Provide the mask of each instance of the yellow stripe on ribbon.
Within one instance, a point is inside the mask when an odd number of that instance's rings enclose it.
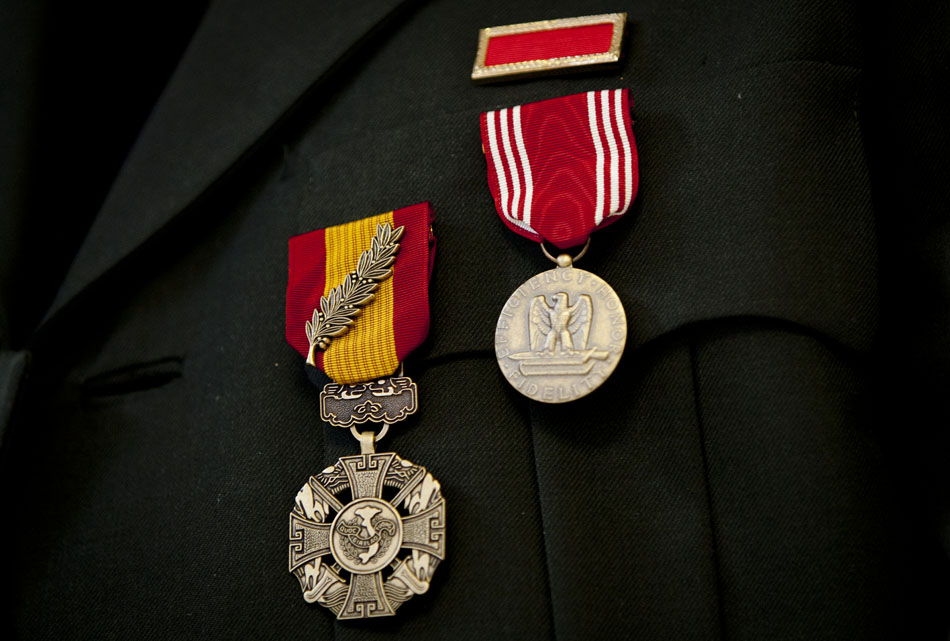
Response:
[[[334,338],[331,345],[323,354],[324,372],[338,383],[357,383],[392,374],[399,365],[396,355],[393,321],[394,296],[393,281],[391,276],[380,283],[373,300],[363,308],[354,325],[342,336]],[[343,282],[349,272],[355,270],[361,253],[370,248],[378,224],[387,223],[394,225],[393,211],[327,229],[325,235],[326,263],[326,275],[324,295]]]

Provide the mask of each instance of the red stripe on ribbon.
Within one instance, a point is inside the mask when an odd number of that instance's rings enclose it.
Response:
[[[286,297],[286,315],[285,336],[288,343],[306,359],[309,352],[309,344],[305,330],[306,322],[311,320],[313,310],[319,308],[319,301],[324,292],[326,271],[325,266],[326,261],[325,230],[321,229],[289,238],[288,283]],[[323,370],[323,352],[318,350],[316,354],[317,366]]]
[[[631,126],[629,90],[619,89],[578,94],[481,114],[482,145],[485,151],[489,187],[502,221],[516,233],[537,241],[547,240],[562,249],[585,243],[591,232],[617,220],[626,212],[635,198],[638,186],[637,150]]]
[[[490,36],[488,43],[484,63],[487,66],[566,57],[604,53],[609,51],[613,36],[614,25],[610,23],[598,24],[536,31],[525,33]]]
[[[400,249],[393,270],[393,286],[394,296],[393,315],[394,336],[397,359],[400,363],[419,345],[424,341],[428,333],[430,320],[429,315],[428,285],[435,256],[435,237],[431,230],[433,212],[430,203],[426,202],[393,211],[394,226],[405,226]]]

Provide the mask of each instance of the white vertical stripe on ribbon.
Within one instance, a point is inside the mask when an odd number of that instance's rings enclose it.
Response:
[[[604,197],[604,159],[603,148],[598,130],[595,92],[587,92],[587,105],[589,124],[594,145],[596,157],[596,202],[594,215],[595,225],[599,225],[603,219]]]
[[[487,114],[487,123],[488,129],[489,145],[496,176],[498,181],[501,197],[502,210],[506,217],[510,217],[508,210],[508,189],[504,166],[501,159],[498,147],[495,120],[496,111],[489,111]]]
[[[489,111],[486,115],[490,152],[500,191],[502,212],[506,220],[518,227],[535,234],[538,232],[520,220],[512,216],[509,210],[508,187],[508,178],[506,169],[503,163],[496,128],[496,111]]]
[[[510,176],[513,187],[513,193],[511,205],[509,209],[511,217],[519,219],[518,208],[521,192],[520,177],[511,147],[508,119],[509,109],[501,109],[500,116],[500,126],[502,138],[504,154],[510,169]]]
[[[632,168],[632,157],[629,139],[624,125],[622,95],[622,90],[614,90],[614,113],[617,129],[620,135],[624,161],[624,203],[622,209],[614,215],[623,215],[631,205],[633,177]]]
[[[620,199],[619,194],[619,163],[618,150],[610,115],[610,91],[604,89],[601,93],[601,101],[602,121],[609,151],[609,166],[610,170],[609,179],[610,194],[609,209],[606,215],[611,215],[617,212],[620,208],[619,203]]]
[[[523,171],[525,186],[525,193],[523,211],[521,219],[526,225],[530,226],[531,220],[531,211],[533,195],[533,182],[530,164],[524,142],[521,121],[521,107],[520,105],[513,108],[512,114],[513,118],[512,122],[516,144]]]

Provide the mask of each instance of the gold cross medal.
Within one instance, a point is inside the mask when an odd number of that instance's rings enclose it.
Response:
[[[504,304],[495,327],[495,354],[505,380],[525,396],[545,403],[563,403],[583,397],[601,385],[617,366],[626,343],[627,321],[620,298],[603,279],[574,265],[587,252],[592,232],[619,220],[634,201],[638,185],[637,151],[631,126],[629,90],[619,89],[583,93],[482,113],[480,122],[489,186],[499,218],[513,232],[540,243],[545,254],[558,267],[537,275],[520,285]],[[582,247],[575,257],[566,252],[553,256],[544,245],[548,242],[561,250]]]
[[[360,454],[343,457],[310,478],[299,490],[289,516],[289,571],[298,579],[305,601],[329,608],[340,620],[390,616],[414,595],[426,593],[435,570],[445,556],[445,503],[439,482],[425,469],[391,452],[376,452],[376,443],[386,435],[390,427],[418,410],[417,385],[401,372],[403,359],[427,337],[429,323],[428,290],[435,244],[430,203],[421,203],[377,216],[296,236],[290,239],[286,338],[306,360],[309,379],[321,380],[320,370],[334,381],[325,385],[320,395],[321,418],[331,426],[348,429],[360,443]]]

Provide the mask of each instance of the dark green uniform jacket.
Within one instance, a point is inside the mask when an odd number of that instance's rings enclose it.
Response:
[[[896,3],[884,13],[867,3],[836,1],[574,3],[544,0],[460,2],[259,2],[224,0],[211,3],[116,3],[111,9],[4,2],[0,182],[0,490],[3,498],[4,638],[43,639],[513,639],[945,639],[947,630],[950,245],[947,106],[949,13],[947,3]],[[394,428],[380,445],[426,467],[441,481],[448,508],[447,556],[428,590],[385,621],[338,624],[327,610],[305,603],[287,567],[287,516],[302,482],[359,446],[345,430],[325,427],[300,357],[283,339],[288,237],[423,201],[433,203],[438,239],[429,340],[404,365],[420,389],[420,412]],[[530,402],[506,384],[495,363],[492,328],[513,288],[550,265],[536,244],[509,232],[498,219],[486,182],[478,125],[480,112],[583,91],[629,87],[642,176],[637,201],[623,220],[596,234],[581,266],[610,282],[626,306],[629,338],[621,364],[601,390],[566,406]],[[629,33],[621,69],[477,86],[469,79],[479,27],[626,10]]]

